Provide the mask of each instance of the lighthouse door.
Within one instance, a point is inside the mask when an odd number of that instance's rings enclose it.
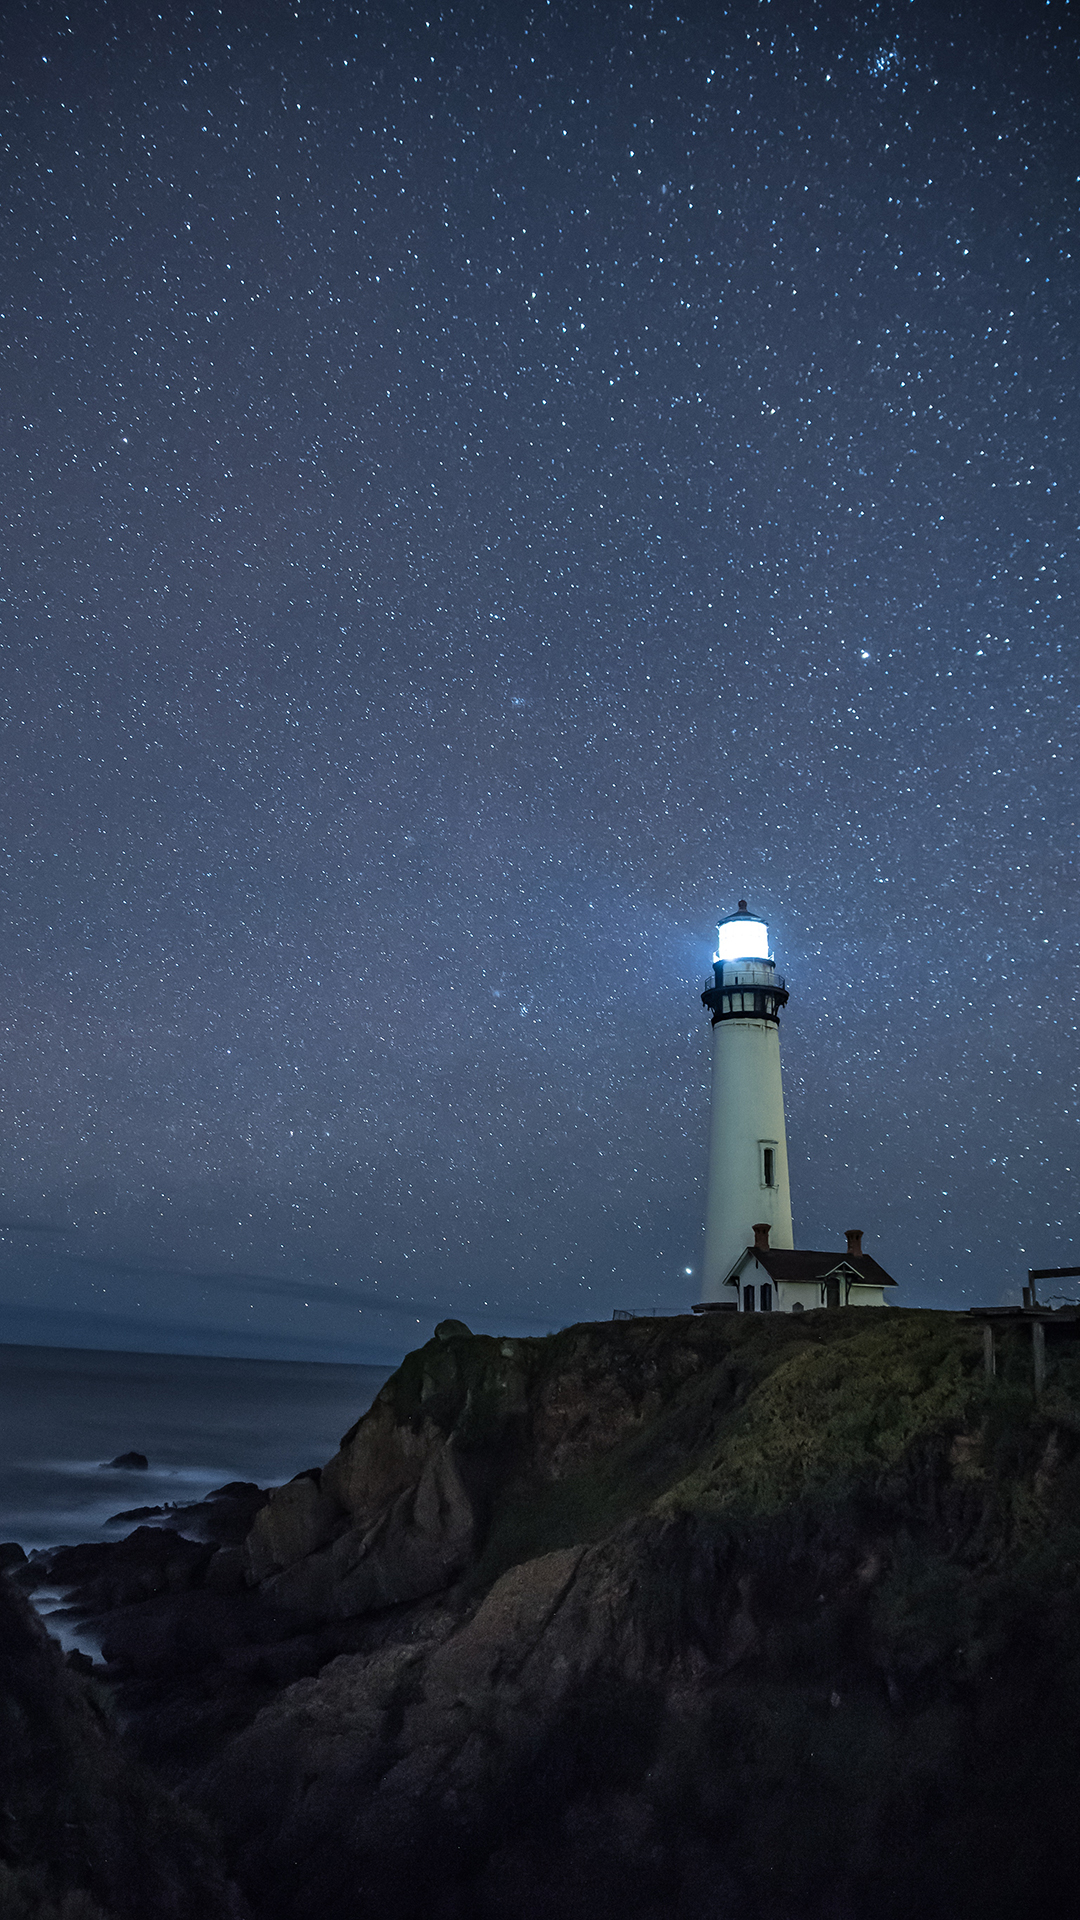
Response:
[[[826,1282],[826,1306],[830,1309],[838,1309],[841,1304],[839,1276],[829,1276]]]

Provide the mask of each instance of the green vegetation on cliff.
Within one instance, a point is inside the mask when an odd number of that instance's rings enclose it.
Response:
[[[572,1328],[548,1341],[514,1342],[534,1413],[530,1445],[492,1424],[509,1466],[471,1581],[483,1583],[516,1560],[574,1543],[596,1541],[633,1515],[704,1515],[750,1524],[772,1516],[884,1497],[893,1473],[905,1478],[927,1451],[948,1454],[948,1478],[984,1495],[987,1551],[1002,1552],[1036,1538],[1050,1519],[1043,1494],[1034,1499],[1023,1464],[1053,1431],[1057,1484],[1080,1422],[1080,1345],[1054,1346],[1048,1389],[1035,1407],[1028,1330],[1016,1328],[1004,1346],[997,1379],[984,1377],[981,1330],[964,1315],[887,1309],[791,1316],[722,1316],[699,1321],[651,1321]],[[474,1340],[453,1356],[429,1346],[411,1357],[394,1383],[401,1418],[420,1408],[424,1379],[460,1364],[481,1375],[497,1342]],[[543,1446],[551,1402],[558,1402],[564,1430],[550,1447]],[[1066,1516],[1055,1508],[1051,1528],[1057,1539]]]
[[[288,1694],[237,1741],[208,1779],[260,1836],[258,1853],[240,1845],[240,1873],[259,1913],[287,1920],[348,1913],[348,1885],[363,1884],[393,1920],[429,1913],[511,1920],[718,1915],[733,1920],[1020,1920],[1039,1905],[1058,1912],[1080,1876],[1074,1802],[1080,1771],[1080,1350],[1055,1329],[1046,1391],[1035,1403],[1028,1329],[1005,1335],[997,1379],[984,1377],[981,1329],[961,1314],[869,1310],[582,1325],[536,1342],[453,1337],[412,1353],[323,1478],[360,1521],[367,1594],[378,1555],[445,1603],[392,1633],[383,1612],[378,1651],[337,1662],[294,1703]],[[310,1900],[285,1859],[327,1841],[345,1767],[360,1808],[343,1877]],[[352,1566],[349,1533],[267,1583],[272,1590],[331,1603],[311,1570]],[[321,1755],[334,1752],[334,1787],[321,1787]],[[390,1517],[371,1523],[375,1493]]]
[[[324,1469],[300,1475],[257,1512],[245,1546],[191,1558],[192,1591],[116,1605],[99,1624],[143,1758],[158,1761],[222,1830],[232,1871],[258,1920],[609,1920],[1015,1920],[1074,1911],[1080,1861],[1080,1349],[1064,1323],[1049,1330],[1047,1387],[1035,1401],[1028,1328],[1003,1333],[996,1379],[984,1377],[981,1328],[965,1316],[895,1309],[647,1320],[573,1327],[542,1341],[449,1335],[411,1353]],[[95,1550],[94,1594],[125,1569],[128,1546]]]

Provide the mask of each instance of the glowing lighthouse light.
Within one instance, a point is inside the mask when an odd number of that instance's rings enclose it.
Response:
[[[738,912],[726,918],[717,928],[717,947],[713,957],[714,963],[725,961],[730,962],[742,959],[770,960],[767,925],[747,911],[746,902],[740,901]]]

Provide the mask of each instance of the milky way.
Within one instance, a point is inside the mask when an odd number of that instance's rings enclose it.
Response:
[[[0,1338],[310,1357],[393,1356],[449,1311],[486,1330],[528,1331],[698,1297],[710,1031],[700,1007],[715,921],[743,895],[765,916],[792,996],[782,1026],[796,1244],[834,1247],[857,1224],[910,1303],[955,1306],[1014,1297],[1027,1267],[1076,1259],[1075,897],[1080,95],[1071,9],[1020,2],[1005,23],[983,6],[586,5],[63,7],[38,1],[5,9],[3,354],[4,1120],[0,1150]]]

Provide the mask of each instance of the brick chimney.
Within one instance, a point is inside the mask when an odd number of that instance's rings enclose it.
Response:
[[[770,1223],[755,1223],[753,1227],[755,1251],[762,1252],[769,1251]]]
[[[863,1254],[862,1242],[863,1230],[859,1229],[846,1229],[847,1255],[851,1258],[860,1258]]]

